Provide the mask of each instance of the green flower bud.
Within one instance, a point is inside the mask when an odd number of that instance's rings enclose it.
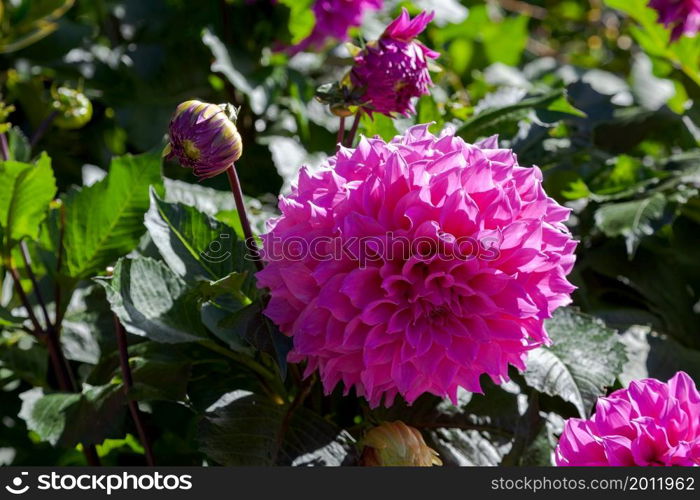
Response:
[[[437,452],[428,447],[419,431],[399,421],[383,423],[369,431],[361,442],[363,448],[361,460],[361,465],[366,466],[425,466],[442,465]]]

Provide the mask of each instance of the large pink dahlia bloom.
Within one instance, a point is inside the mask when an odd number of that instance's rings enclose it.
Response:
[[[609,396],[598,400],[595,413],[590,420],[568,419],[556,451],[555,459],[558,466],[685,466],[700,465],[700,395],[692,379],[685,373],[679,372],[666,383],[651,378],[632,382],[628,388],[619,390]]]
[[[428,67],[429,59],[435,59],[440,55],[414,39],[428,26],[434,15],[423,12],[411,20],[408,12],[404,9],[401,15],[388,26],[378,41],[369,43],[355,58],[355,63],[350,75],[353,86],[364,90],[362,99],[366,104],[366,109],[369,113],[376,112],[388,115],[415,113],[413,99],[428,94],[432,82]]]
[[[361,25],[366,11],[382,9],[383,0],[316,0],[312,8],[316,21],[313,29],[310,35],[293,48],[293,52],[312,48],[317,49],[322,47],[330,38],[346,41],[350,29]]]
[[[672,40],[676,40],[684,35],[692,37],[696,35],[700,30],[700,0],[650,0],[649,6],[658,11],[659,15],[659,22],[663,23],[667,28],[672,28]]]
[[[498,148],[495,137],[471,146],[449,131],[437,137],[428,132],[428,125],[418,125],[388,143],[380,139],[362,139],[356,149],[342,149],[314,176],[302,168],[297,187],[280,201],[281,216],[269,222],[269,232],[263,236],[266,268],[258,274],[260,286],[270,288],[271,298],[265,312],[293,341],[292,362],[307,361],[306,376],[318,369],[326,392],[342,381],[347,392],[352,386],[373,405],[390,405],[399,393],[410,403],[426,392],[456,400],[458,387],[480,392],[480,376],[487,373],[497,384],[507,380],[509,364],[524,369],[527,351],[550,341],[542,323],[557,307],[569,303],[573,286],[565,279],[574,264],[575,243],[564,224],[570,212],[544,194],[540,169],[520,167],[513,152]]]

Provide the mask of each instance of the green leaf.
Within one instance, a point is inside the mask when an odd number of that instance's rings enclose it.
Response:
[[[239,239],[234,229],[192,207],[176,203],[169,203],[162,200],[153,190],[151,196],[151,205],[145,217],[145,225],[153,241],[168,266],[180,277],[190,282],[196,282],[201,280],[216,281],[227,277],[236,272],[248,272],[249,277],[254,274],[255,269],[251,261],[247,261],[245,245]],[[243,293],[253,293],[252,279],[248,279]]]
[[[104,386],[86,387],[81,394],[63,393],[44,394],[41,390],[33,389],[21,395],[23,402],[19,416],[25,420],[28,429],[37,433],[42,441],[47,441],[52,444],[67,447],[73,447],[80,443],[89,444],[101,443],[105,438],[118,438],[123,436],[123,426],[126,398],[122,386],[118,384],[109,384]]]
[[[250,66],[236,60],[236,52],[230,52],[224,43],[220,40],[218,36],[208,29],[202,30],[202,42],[210,49],[214,59],[211,65],[211,71],[214,73],[221,73],[233,86],[237,90],[244,94],[248,99],[250,106],[255,114],[263,114],[268,104],[268,96],[265,87],[249,80],[246,74],[252,73],[253,68],[245,68],[242,66]]]
[[[141,401],[154,401],[158,400],[173,401],[185,401],[192,362],[185,354],[173,346],[160,344],[152,342],[146,342],[129,347],[129,363],[131,368],[134,385],[129,394],[129,398]],[[117,374],[121,378],[121,369]]]
[[[565,89],[558,89],[545,94],[526,98],[514,104],[498,108],[488,109],[464,122],[457,130],[456,134],[469,141],[473,141],[481,137],[489,135],[498,129],[498,127],[504,123],[509,123],[516,122],[523,118],[525,113],[532,110],[548,110],[551,105],[562,108],[561,99],[565,99],[566,93]]]
[[[24,320],[21,318],[15,316],[9,311],[1,306],[0,307],[0,327],[16,327],[21,326]]]
[[[242,341],[253,347],[258,351],[270,355],[279,367],[282,378],[286,377],[287,363],[287,355],[292,347],[291,338],[281,333],[278,327],[263,314],[264,304],[260,299],[233,313],[223,317],[219,321],[218,328],[212,328],[213,333],[235,350],[239,350]]]
[[[213,216],[222,211],[235,210],[236,207],[235,202],[230,191],[223,191],[196,184],[164,178],[165,193],[165,201],[171,203],[178,203],[194,207],[199,211],[211,216]]]
[[[18,330],[17,332],[0,334],[0,367],[11,370],[15,376],[35,386],[45,386],[47,381],[48,361],[48,354],[44,346],[42,345],[29,335]]]
[[[685,347],[671,338],[653,331],[648,326],[634,325],[627,330],[622,336],[622,341],[627,349],[629,359],[620,378],[625,386],[634,380],[652,377],[664,381],[669,379],[679,371],[685,371],[695,380],[700,379],[700,350]]]
[[[117,261],[112,278],[99,278],[95,280],[104,286],[111,307],[129,333],[148,338],[157,342],[174,343],[195,341],[206,337],[207,333],[201,322],[198,302],[188,291],[186,283],[161,262],[148,258],[138,257],[133,259],[123,258]]]
[[[85,286],[80,286],[73,291],[62,322],[61,345],[67,359],[90,364],[97,364],[102,354],[116,350],[116,341],[114,331],[114,315],[106,299],[104,287],[91,282],[85,282]]]
[[[39,228],[56,193],[56,185],[50,158],[44,153],[34,165],[12,161],[0,162],[0,226],[3,227],[5,250],[9,250],[11,244],[26,237],[35,240],[39,238]]]
[[[595,224],[606,236],[611,237],[624,236],[628,255],[633,257],[642,239],[646,236],[652,235],[655,231],[654,225],[663,215],[667,204],[665,196],[661,192],[646,198],[619,203],[611,203],[601,206],[595,213]]]
[[[288,26],[292,38],[291,43],[296,44],[306,38],[313,30],[315,23],[315,16],[311,8],[313,0],[280,0],[280,3],[290,8],[290,13]]]
[[[605,0],[606,5],[624,12],[639,23],[640,27],[633,27],[631,31],[636,40],[649,55],[667,59],[682,71],[700,86],[700,37],[682,37],[674,42],[670,42],[670,30],[658,22],[658,13],[649,7],[647,0]]]
[[[603,396],[606,388],[613,384],[627,359],[624,347],[620,342],[615,331],[608,329],[602,321],[569,308],[556,310],[553,318],[547,321],[546,327],[553,344],[548,347],[540,347],[530,353],[524,377],[528,385],[545,394],[558,397],[574,405],[584,419],[589,415],[598,397]]]
[[[361,123],[364,134],[369,137],[379,136],[386,141],[393,139],[398,133],[393,120],[385,115],[375,113],[372,117],[364,114],[361,119]]]
[[[289,406],[276,404],[266,398],[241,391],[224,396],[226,405],[206,414],[199,428],[200,449],[218,464],[229,466],[317,465],[340,466],[348,457],[351,438],[315,413],[303,407],[298,408],[288,416]]]
[[[373,411],[372,419],[378,421],[388,421],[399,420],[422,431],[429,443],[439,454],[444,463],[448,465],[473,466],[499,466],[512,450],[514,443],[522,441],[527,442],[530,422],[527,405],[521,404],[528,400],[516,383],[512,382],[498,386],[485,377],[481,383],[485,394],[476,394],[461,390],[458,394],[458,401],[456,405],[448,400],[442,400],[431,395],[424,395],[410,406],[400,400],[388,409],[381,408]]]
[[[66,271],[71,278],[84,279],[100,273],[109,265],[136,247],[144,231],[143,217],[149,206],[149,185],[161,187],[160,158],[158,154],[145,154],[138,156],[123,156],[113,160],[107,177],[89,187],[78,189],[68,194],[65,200],[65,216],[66,222],[64,239]]]
[[[22,162],[29,162],[31,159],[31,147],[28,139],[19,127],[14,126],[8,131],[7,136],[8,148],[10,155],[9,159]]]

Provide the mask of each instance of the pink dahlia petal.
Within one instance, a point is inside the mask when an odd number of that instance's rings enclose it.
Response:
[[[561,465],[664,466],[681,465],[685,466],[700,465],[700,422],[699,416],[700,395],[694,383],[686,373],[679,372],[667,384],[651,378],[632,382],[629,388],[619,390],[607,397],[598,399],[595,413],[590,420],[569,419],[556,449],[557,465]],[[590,442],[601,443],[605,458],[601,463],[600,450]],[[581,446],[582,441],[588,446]]]
[[[263,236],[266,268],[258,274],[259,285],[270,289],[271,298],[265,313],[295,342],[289,361],[307,361],[306,376],[318,369],[326,392],[343,383],[346,391],[353,388],[373,405],[390,405],[398,394],[411,402],[426,392],[455,399],[459,387],[480,392],[479,378],[485,374],[498,383],[507,380],[509,364],[523,370],[528,351],[549,342],[543,322],[560,303],[565,303],[573,287],[564,279],[576,246],[567,229],[547,221],[558,205],[541,190],[541,174],[523,175],[524,168],[518,166],[514,153],[499,149],[493,139],[485,151],[449,133],[436,137],[420,124],[388,143],[380,139],[362,139],[356,149],[342,149],[314,175],[302,170],[297,186],[279,202],[282,215],[269,225],[269,233]],[[288,254],[294,248],[333,249],[332,259],[325,259],[316,251]],[[556,222],[561,223],[569,211],[563,211]],[[496,248],[484,247],[486,239]]]
[[[353,86],[363,90],[362,100],[368,113],[376,112],[388,115],[399,114],[408,115],[414,112],[413,99],[429,93],[429,88],[433,85],[428,68],[428,59],[436,59],[440,54],[429,49],[415,39],[427,26],[435,14],[423,12],[412,20],[404,8],[401,15],[389,25],[379,40],[369,43],[363,51],[355,57],[355,63],[350,75]],[[417,134],[426,133],[417,131]]]
[[[700,1],[696,0],[650,0],[648,5],[656,10],[659,15],[659,22],[672,29],[672,40],[677,40],[683,35],[691,37],[695,36],[700,30]]]

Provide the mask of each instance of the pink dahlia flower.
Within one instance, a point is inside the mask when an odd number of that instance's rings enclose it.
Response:
[[[435,15],[422,12],[412,20],[404,8],[402,14],[388,26],[379,40],[368,44],[366,48],[355,57],[355,64],[350,75],[353,86],[364,90],[363,100],[369,113],[376,112],[391,116],[396,113],[404,115],[415,112],[413,99],[429,93],[429,88],[433,85],[428,68],[428,59],[435,59],[440,55],[414,39],[426,28]]]
[[[293,341],[292,362],[307,361],[305,376],[317,370],[328,393],[341,381],[348,392],[352,386],[374,406],[391,404],[398,393],[410,403],[426,392],[456,400],[458,387],[480,392],[480,376],[487,373],[497,384],[507,380],[509,364],[524,369],[527,351],[550,341],[542,323],[559,306],[569,303],[573,287],[565,278],[573,266],[576,243],[563,223],[571,212],[544,194],[540,169],[520,167],[512,151],[499,149],[495,137],[472,146],[448,131],[437,138],[428,131],[428,125],[418,125],[387,143],[380,139],[362,139],[356,149],[342,149],[312,176],[304,167],[291,194],[280,199],[281,216],[269,222],[269,232],[263,237],[266,268],[258,274],[259,285],[270,289],[271,298],[265,312]]]
[[[659,22],[663,23],[667,28],[672,28],[672,40],[676,40],[684,35],[692,37],[696,35],[700,30],[700,0],[650,0],[649,6],[658,11],[659,15]]]
[[[316,0],[312,8],[316,21],[313,29],[310,35],[296,46],[292,48],[293,52],[314,48],[322,48],[329,38],[333,38],[343,41],[347,41],[349,29],[362,25],[364,13],[368,10],[377,10],[382,8],[384,0]]]
[[[628,388],[619,390],[598,400],[595,413],[590,420],[572,419],[568,420],[556,451],[555,459],[558,466],[700,466],[700,395],[692,379],[685,373],[679,372],[666,383],[651,378],[632,382]]]

